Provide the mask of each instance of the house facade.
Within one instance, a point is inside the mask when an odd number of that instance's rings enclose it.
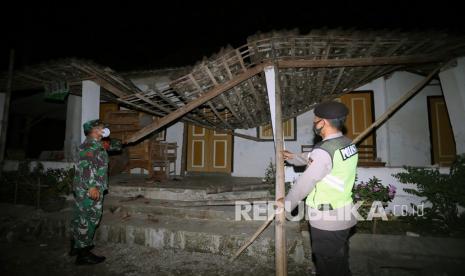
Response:
[[[387,167],[447,165],[457,153],[453,128],[450,122],[449,111],[446,101],[442,78],[432,81],[404,105],[385,123],[370,136],[360,143],[360,150],[366,157],[360,165],[364,167]],[[259,138],[261,142],[225,134],[217,133],[212,130],[194,126],[184,127],[184,123],[178,122],[166,128],[166,142],[176,142],[181,149],[183,143],[187,143],[187,153],[183,157],[180,150],[177,167],[177,174],[181,174],[182,158],[186,158],[185,172],[218,172],[229,173],[233,176],[262,177],[270,161],[274,161],[274,142],[263,138],[264,128],[239,129],[235,132]],[[349,107],[350,112],[346,125],[348,137],[354,137],[367,127],[391,105],[424,77],[411,72],[397,71],[389,75],[381,77],[336,99],[342,101]],[[313,111],[309,111],[287,121],[284,128],[286,149],[295,152],[307,151],[314,144],[316,138],[312,130]],[[155,86],[162,86],[169,82],[169,78],[155,76],[138,79],[134,77],[133,82],[142,90]],[[460,59],[460,65],[449,70],[460,70],[464,59]]]

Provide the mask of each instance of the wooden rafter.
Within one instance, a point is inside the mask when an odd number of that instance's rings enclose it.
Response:
[[[196,99],[188,103],[184,106],[171,113],[157,121],[145,127],[127,139],[126,143],[131,143],[136,141],[147,135],[152,132],[168,124],[181,117],[195,108],[214,98],[219,95],[235,86],[251,77],[259,72],[263,70],[263,65],[258,65],[249,69],[245,72],[233,79],[217,86],[212,89]]]

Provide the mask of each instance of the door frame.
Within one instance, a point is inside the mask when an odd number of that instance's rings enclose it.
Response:
[[[356,91],[351,91],[343,94],[341,97],[348,94],[353,93],[368,93],[370,96],[371,113],[372,113],[371,116],[372,123],[375,122],[375,112],[374,95],[374,91],[372,90],[354,90]],[[376,131],[376,130],[371,133],[371,134],[373,137],[373,144],[375,151],[376,154],[377,152]],[[349,110],[351,109],[348,106]],[[377,156],[374,157],[377,158]],[[361,142],[364,140],[360,141]]]
[[[185,144],[186,148],[185,153],[182,157],[181,163],[182,162],[184,162],[185,166],[184,170],[186,174],[187,173],[194,173],[215,174],[219,174],[219,172],[193,172],[188,170],[187,168],[188,158],[188,153],[187,155],[188,150],[187,148],[189,145],[189,135],[188,133],[189,129],[189,125],[194,126],[194,124],[188,123],[184,123],[185,125],[183,132],[183,145]],[[234,129],[231,134],[231,172],[227,173],[220,173],[229,175],[233,173],[234,171],[234,158],[235,140]],[[200,127],[206,128],[202,126],[195,125],[195,126]]]
[[[445,105],[446,110],[449,117],[449,115],[447,104],[445,101],[445,99],[444,95],[432,95],[426,97],[427,104],[428,120],[429,131],[430,149],[430,161],[431,165],[434,165],[434,158],[433,139],[433,135],[431,117],[432,113],[431,112],[431,108],[432,110],[430,99],[436,98],[440,98],[444,99]],[[455,137],[453,134],[453,129],[449,118],[449,124],[452,131],[452,138],[454,141],[456,144]]]

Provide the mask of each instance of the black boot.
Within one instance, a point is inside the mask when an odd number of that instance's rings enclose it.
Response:
[[[91,247],[84,247],[86,248],[82,248],[78,249],[78,251],[76,260],[75,264],[78,265],[92,265],[97,264],[103,262],[106,258],[102,256],[98,256],[94,254],[90,251]]]
[[[78,250],[79,249],[75,248],[75,240],[72,238],[70,241],[70,249],[68,253],[68,255],[72,257],[77,255],[78,254]],[[90,246],[89,245],[89,250],[92,250],[94,247],[94,245]]]

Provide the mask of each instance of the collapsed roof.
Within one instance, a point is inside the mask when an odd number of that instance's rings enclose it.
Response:
[[[104,68],[91,62],[72,59],[30,67],[15,73],[13,85],[15,90],[38,88],[49,82],[63,80],[72,85],[79,85],[81,80],[94,80],[104,88],[106,97],[134,109],[138,109],[163,118],[159,124],[146,129],[132,140],[134,141],[175,120],[181,120],[212,128],[223,129],[250,128],[269,123],[270,119],[263,67],[271,65],[277,66],[282,96],[284,118],[291,118],[309,110],[318,102],[337,97],[382,76],[398,70],[404,70],[425,74],[439,63],[465,54],[465,37],[441,32],[421,32],[411,33],[396,31],[359,31],[339,30],[316,30],[306,35],[300,35],[295,32],[262,34],[249,37],[247,44],[236,49],[228,48],[194,66],[191,71],[175,79],[162,89],[151,88],[143,92],[127,78],[108,68]],[[0,81],[4,84],[5,76]]]

